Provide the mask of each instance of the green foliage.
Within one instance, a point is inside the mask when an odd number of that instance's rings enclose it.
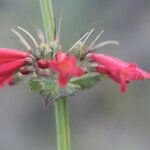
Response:
[[[55,80],[51,78],[41,78],[35,77],[31,79],[30,79],[29,83],[32,91],[38,91],[43,95],[47,97],[48,97],[49,101],[50,99],[52,100],[56,100],[62,97],[72,96],[73,95],[77,92],[78,92],[80,87],[78,85],[70,83],[68,85],[66,88],[61,88]]]
[[[72,83],[75,85],[81,86],[80,87],[82,90],[85,89],[91,88],[93,86],[99,81],[101,81],[101,77],[103,76],[98,73],[88,73],[88,74],[81,76],[83,77],[78,78],[74,78],[71,80],[71,84]]]
[[[63,97],[71,96],[78,92],[80,90],[82,90],[90,88],[95,85],[98,81],[100,81],[102,76],[100,74],[96,73],[89,73],[79,78],[75,78],[71,79],[70,83],[68,83],[67,87],[63,88],[58,85],[57,81],[51,78],[39,77],[34,77],[30,79],[29,83],[32,91],[37,91],[41,93],[45,98],[44,97],[46,105],[49,101],[50,100],[55,100],[59,99]]]
[[[40,91],[42,88],[42,84],[41,86],[40,81],[35,78],[36,79],[30,80],[30,82],[29,83],[32,91]]]

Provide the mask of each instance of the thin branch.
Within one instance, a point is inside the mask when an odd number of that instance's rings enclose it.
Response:
[[[24,38],[20,33],[13,29],[10,30],[19,38],[21,43],[25,46],[27,50],[31,50],[32,49],[30,45]]]
[[[39,29],[36,30],[37,34],[37,35],[41,43],[45,43],[44,33]]]
[[[72,51],[73,48],[83,39],[90,33],[88,32],[85,34],[76,42],[75,43],[68,51],[68,52]]]
[[[103,29],[96,37],[93,41],[88,48],[89,49],[91,49],[96,42],[103,33],[104,31]]]
[[[30,38],[33,42],[36,48],[38,48],[38,44],[34,37],[26,30],[18,26],[17,27],[17,28],[24,32],[27,36],[28,34],[28,38],[29,36]]]
[[[94,29],[93,27],[83,42],[84,45],[85,43],[93,32],[94,30]]]
[[[100,43],[93,47],[91,48],[93,49],[97,49],[107,45],[113,44],[111,45],[117,45],[118,47],[119,43],[118,41],[111,40],[107,40],[109,41],[104,41]]]
[[[59,44],[60,38],[61,27],[62,17],[62,16],[60,16],[58,26],[56,37],[56,40]]]

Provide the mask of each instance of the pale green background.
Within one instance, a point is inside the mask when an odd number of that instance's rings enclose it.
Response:
[[[69,98],[69,104],[72,140],[73,150],[149,150],[150,146],[150,81],[140,81],[133,84],[131,83],[126,94],[121,94],[118,87],[113,81],[105,79],[100,83],[96,85],[93,89],[87,90],[73,97]],[[95,34],[104,28],[105,32],[99,41],[114,39],[120,41],[120,47],[110,46],[101,49],[101,52],[113,55],[132,62],[137,62],[143,68],[150,71],[150,62],[149,58],[150,54],[150,0],[55,0],[54,2],[55,10],[55,14],[63,16],[62,25],[62,34],[61,34],[63,45],[68,48],[80,37],[81,33],[89,30],[93,26],[97,27]],[[6,87],[0,90],[0,150],[56,150],[55,123],[52,103],[45,109],[40,95],[30,92],[29,87],[23,82],[14,87]],[[41,28],[42,24],[38,0],[0,0],[0,47],[23,48],[16,37],[11,33],[10,29],[14,28],[18,25],[23,27],[35,34],[35,28]]]

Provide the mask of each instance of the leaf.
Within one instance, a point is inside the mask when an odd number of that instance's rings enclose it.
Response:
[[[75,93],[79,91],[80,87],[77,85],[72,83],[68,83],[67,87],[65,88],[61,88],[55,80],[51,78],[41,78],[33,77],[35,78],[31,78],[29,82],[30,86],[32,91],[38,91],[43,95],[45,95],[43,96],[47,98],[43,98],[46,100],[46,104],[50,99],[52,100],[56,100],[61,97],[65,97],[74,95]]]
[[[30,80],[29,84],[31,88],[32,91],[38,91],[42,89],[42,86],[38,80]]]
[[[75,78],[71,79],[71,80],[70,84],[69,82],[66,88],[63,88],[58,85],[57,81],[51,78],[39,77],[34,77],[30,79],[29,83],[32,91],[39,91],[43,96],[45,103],[46,106],[50,100],[56,100],[62,97],[65,97],[74,95],[82,89],[82,90],[85,89],[90,88],[96,84],[97,82],[101,80],[102,75],[101,75],[98,73],[89,73],[79,78]]]
[[[81,76],[83,77],[77,78],[73,78],[71,81],[71,83],[75,84],[79,86],[80,86],[81,89],[85,89],[90,88],[95,85],[98,81],[101,81],[101,77],[103,76],[98,73],[88,73],[88,74]]]

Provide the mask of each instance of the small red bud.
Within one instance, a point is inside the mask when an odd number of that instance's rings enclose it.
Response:
[[[48,61],[43,59],[42,59],[38,61],[37,64],[39,68],[44,69],[48,68]]]
[[[31,69],[32,68],[23,67],[21,68],[20,69],[20,73],[23,75],[27,75],[33,72]]]

